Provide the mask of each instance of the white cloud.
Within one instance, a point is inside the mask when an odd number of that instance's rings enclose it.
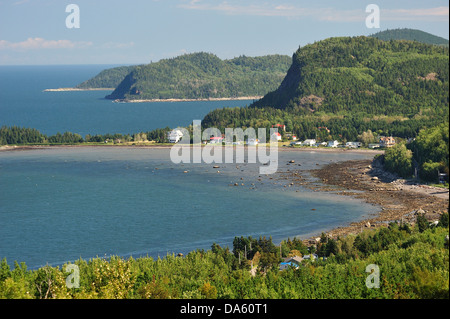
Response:
[[[316,18],[317,20],[340,21],[360,21],[365,19],[365,14],[364,7],[362,7],[358,10],[339,10],[335,8],[328,7],[324,8],[310,8],[287,4],[275,4],[267,2],[259,2],[251,4],[243,5],[226,1],[217,4],[203,3],[198,0],[194,0],[187,3],[181,4],[177,7],[193,10],[215,11],[230,15],[240,15],[261,16],[276,17],[299,18],[309,17]]]
[[[309,17],[321,21],[334,21],[347,22],[364,21],[367,15],[365,11],[365,5],[361,4],[360,8],[350,9],[345,10],[334,7],[325,7],[319,8],[303,7],[293,4],[277,4],[261,1],[248,4],[241,4],[241,2],[234,3],[229,1],[224,1],[217,3],[203,2],[200,0],[194,0],[177,5],[180,8],[192,10],[215,11],[230,15],[270,16],[274,17],[301,18]],[[380,8],[383,20],[383,15],[386,20],[417,20],[436,21],[436,19],[448,21],[449,13],[449,6],[440,6],[442,7],[418,9],[386,9]]]
[[[411,9],[389,9],[385,10],[381,9],[381,18],[389,20],[411,20],[434,21],[449,21],[449,7],[440,6],[442,7],[431,8]]]
[[[93,42],[85,42],[83,41],[79,42],[75,42],[68,40],[48,40],[41,38],[38,37],[34,38],[28,38],[27,40],[19,42],[11,42],[4,40],[0,40],[0,50],[16,50],[21,51],[43,49],[66,49],[83,48],[91,46]]]

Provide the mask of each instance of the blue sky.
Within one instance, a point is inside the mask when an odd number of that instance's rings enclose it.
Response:
[[[124,0],[0,0],[0,65],[67,64],[140,64],[194,52],[211,52],[223,59],[233,58],[240,55],[257,56],[276,53],[291,55],[301,46],[333,36],[345,36],[368,35],[382,30],[398,28],[410,28],[419,29],[448,39],[449,17],[449,2],[441,0],[420,1],[350,0],[327,0],[315,1],[275,0],[271,1],[259,0]],[[368,4],[376,4],[380,9],[380,28],[367,28],[365,21],[368,14],[365,10]],[[77,4],[80,10],[80,28],[66,28],[67,11],[66,6],[70,4]]]

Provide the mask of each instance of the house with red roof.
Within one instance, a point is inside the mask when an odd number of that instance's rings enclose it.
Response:
[[[271,139],[274,140],[280,141],[282,138],[281,134],[278,132],[276,132],[272,134]]]

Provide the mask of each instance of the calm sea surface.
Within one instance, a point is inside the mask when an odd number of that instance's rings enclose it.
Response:
[[[231,248],[234,236],[271,236],[276,244],[288,237],[311,235],[364,218],[377,211],[376,207],[328,193],[317,193],[298,187],[283,187],[289,182],[278,179],[277,175],[259,175],[260,164],[219,164],[220,168],[213,168],[213,164],[174,164],[170,159],[168,148],[96,147],[69,147],[37,150],[0,152],[0,258],[6,258],[11,265],[15,260],[26,263],[29,268],[35,268],[46,264],[55,265],[82,258],[88,259],[98,256],[164,256],[168,253],[185,253],[198,248],[209,249],[214,242]],[[223,102],[117,104],[101,99],[106,92],[40,92],[46,88],[73,86],[100,71],[105,66],[76,67],[17,67],[20,72],[14,73],[12,81],[6,81],[3,75],[16,67],[0,67],[0,125],[16,125],[37,128],[47,134],[69,131],[85,134],[114,132],[129,133],[165,126],[187,125],[194,119],[201,119],[209,110],[227,105]],[[352,159],[370,158],[370,155],[347,153],[343,154],[279,151],[279,169],[284,170],[294,167],[285,164],[290,160],[303,164],[294,168],[305,170],[329,163]]]
[[[114,66],[108,65],[87,65],[85,66],[0,66],[0,125],[28,127],[35,128],[45,134],[50,135],[67,131],[80,134],[81,136],[98,134],[115,133],[130,134],[149,131],[158,128],[182,126],[188,126],[195,119],[201,119],[211,110],[224,107],[244,106],[250,104],[252,100],[236,101],[170,102],[150,103],[114,103],[103,98],[112,91],[50,92],[43,92],[43,90],[51,88],[72,87],[96,75],[102,70]]]

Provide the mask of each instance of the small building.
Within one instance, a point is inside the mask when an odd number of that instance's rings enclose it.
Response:
[[[392,137],[380,137],[379,143],[381,148],[387,148],[391,147],[395,145],[395,139]]]
[[[380,144],[378,143],[371,143],[367,146],[371,149],[373,149],[380,148]]]
[[[302,145],[309,146],[314,146],[316,144],[316,140],[314,139],[306,139],[302,144]]]
[[[361,142],[347,142],[345,146],[348,148],[357,148],[361,147],[362,143],[361,145]]]
[[[183,134],[180,129],[175,129],[169,132],[168,132],[167,136],[169,143],[178,143],[183,136]]]
[[[210,136],[210,140],[209,143],[212,144],[221,144],[223,141],[223,137],[221,136],[222,137],[218,137],[212,136],[211,138]]]
[[[281,134],[279,132],[275,132],[271,135],[271,139],[273,140],[280,141],[282,138]]]
[[[336,140],[332,141],[328,141],[328,142],[327,146],[329,147],[336,148],[339,144],[340,143]]]
[[[294,257],[289,257],[284,259],[284,261],[280,263],[280,267],[279,270],[283,270],[288,268],[291,267],[297,268],[300,266],[302,259],[302,257],[300,256],[292,256]]]

